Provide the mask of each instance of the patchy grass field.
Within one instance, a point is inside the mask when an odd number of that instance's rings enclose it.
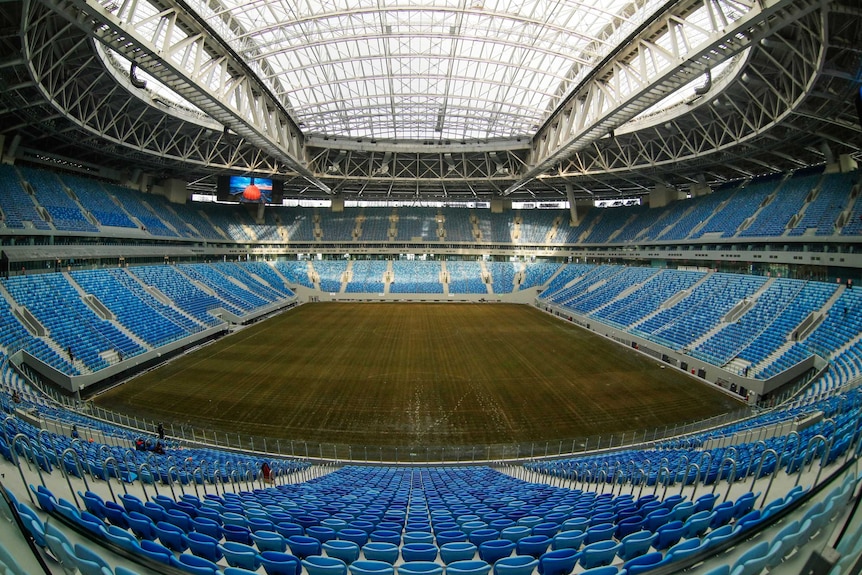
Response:
[[[508,443],[560,439],[652,428],[720,414],[739,407],[739,403],[672,369],[662,369],[659,363],[525,305],[457,304],[357,304],[325,303],[305,305],[243,330],[103,394],[95,402],[103,407],[167,422],[286,440],[362,445],[392,445],[408,447]]]

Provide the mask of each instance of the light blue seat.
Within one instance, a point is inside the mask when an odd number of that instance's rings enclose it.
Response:
[[[685,529],[683,522],[678,520],[674,520],[665,524],[658,528],[657,533],[658,537],[653,544],[654,548],[658,550],[664,550],[676,544],[681,539]]]
[[[498,530],[491,528],[482,528],[471,531],[468,535],[468,540],[475,545],[480,546],[484,542],[498,539],[500,535]]]
[[[439,552],[437,546],[431,543],[407,543],[401,546],[401,556],[404,562],[427,562],[436,560]]]
[[[268,575],[300,575],[302,566],[299,558],[291,554],[274,551],[264,551],[257,556],[260,563]]]
[[[359,546],[363,546],[368,540],[368,535],[369,533],[361,529],[351,527],[347,527],[339,531],[337,536],[339,540],[351,541],[355,543]]]
[[[390,543],[397,546],[401,544],[401,537],[400,533],[393,530],[377,529],[370,534],[369,538],[371,542],[383,542]]]
[[[437,563],[430,561],[411,561],[400,564],[397,568],[398,575],[442,575],[443,571],[443,566]]]
[[[321,543],[317,539],[306,536],[295,535],[287,538],[287,544],[290,549],[291,554],[299,558],[300,560],[311,555],[319,555],[321,551]]]
[[[403,539],[403,544],[420,543],[434,543],[434,537],[432,532],[409,531],[404,534]]]
[[[685,522],[696,510],[696,502],[682,501],[673,507],[672,512],[672,520],[679,520]]]
[[[330,527],[323,525],[318,525],[316,526],[311,526],[306,529],[306,535],[316,539],[322,543],[336,538],[337,534],[336,530]]]
[[[622,545],[612,540],[605,540],[590,544],[584,547],[579,561],[582,567],[587,569],[611,564]]]
[[[251,533],[247,526],[232,524],[224,524],[221,529],[225,540],[228,541],[235,542],[247,545],[251,544]]]
[[[580,552],[574,549],[560,549],[546,552],[539,559],[538,570],[541,575],[569,575],[573,570],[580,556]]]
[[[804,544],[805,542],[799,540],[800,522],[797,520],[792,522],[780,530],[778,534],[773,538],[767,558],[766,567],[772,569],[778,565],[787,557],[797,544]]]
[[[589,526],[589,517],[578,516],[570,518],[563,522],[560,529],[564,531],[569,530],[578,530],[585,531]]]
[[[588,528],[586,533],[585,544],[589,545],[590,544],[599,541],[603,541],[612,539],[616,531],[616,526],[611,523],[602,523],[593,525]]]
[[[539,565],[539,561],[532,556],[522,555],[500,558],[493,566],[494,575],[531,575],[534,569]]]
[[[511,541],[518,543],[519,540],[531,535],[531,528],[521,525],[517,525],[505,528],[500,533],[500,538]]]
[[[351,575],[394,575],[394,567],[390,564],[385,562],[360,559],[349,565],[349,568]]]
[[[475,544],[463,541],[445,543],[440,546],[440,557],[444,564],[448,565],[453,562],[472,559],[478,550]]]
[[[184,532],[178,526],[162,521],[153,526],[160,542],[166,547],[177,552],[183,552],[188,547],[183,538]]]
[[[585,570],[578,575],[616,575],[620,573],[618,567],[612,565],[610,566],[603,566]]]
[[[666,553],[665,556],[666,562],[670,562],[678,560],[684,559],[701,551],[706,548],[707,545],[698,538],[692,538],[680,542],[671,547]]]
[[[646,530],[642,530],[627,536],[621,541],[621,546],[618,554],[620,558],[626,561],[636,558],[649,552],[653,542],[657,538],[657,534]]]
[[[712,519],[710,523],[710,528],[714,530],[727,524],[733,517],[734,502],[726,501],[714,507],[713,512]]]
[[[751,512],[758,497],[759,497],[759,493],[747,492],[739,497],[734,504],[732,515],[734,519],[738,519]]]
[[[372,541],[362,547],[362,552],[366,560],[383,561],[393,565],[399,557],[399,546],[390,542],[376,542]]]
[[[357,560],[360,555],[360,549],[359,545],[352,541],[332,540],[322,544],[322,548],[325,552],[327,556],[339,559],[343,561],[348,565]]]
[[[194,575],[215,575],[220,574],[220,570],[215,563],[201,557],[195,555],[182,553],[177,556],[171,558],[171,564],[181,570]]]
[[[154,541],[144,539],[140,541],[140,553],[149,558],[155,561],[166,564],[171,564],[171,559],[173,556],[173,552],[164,546]]]
[[[499,539],[483,542],[478,549],[480,559],[492,565],[493,565],[500,559],[511,556],[516,550],[517,544],[509,540],[503,539]]]
[[[659,508],[649,513],[646,517],[644,523],[645,529],[653,532],[657,531],[659,527],[669,522],[672,516],[672,510],[664,508]]]
[[[258,550],[261,552],[269,550],[273,551],[284,552],[287,546],[287,543],[284,537],[275,532],[261,530],[250,533],[251,538]]]
[[[306,571],[307,575],[347,575],[347,566],[344,561],[336,558],[313,555],[302,560],[301,562]]]
[[[110,566],[105,559],[96,552],[85,545],[79,543],[74,546],[74,552],[78,569],[81,571],[82,575],[103,575],[112,573]]]
[[[618,540],[622,541],[625,537],[642,529],[644,523],[643,518],[638,515],[634,515],[621,519],[616,525],[615,536]]]
[[[446,530],[441,532],[436,533],[436,543],[441,547],[447,543],[454,542],[467,542],[467,535],[463,531],[457,530]],[[530,529],[524,528],[528,531]]]
[[[702,511],[698,511],[691,515],[684,523],[685,528],[683,534],[683,538],[701,537],[709,528],[712,512],[710,511],[704,510]]]
[[[218,540],[204,533],[192,532],[183,534],[184,541],[191,553],[198,556],[213,562],[220,560],[222,555],[218,548]]]
[[[114,525],[110,525],[103,534],[105,538],[120,547],[130,552],[137,553],[140,548],[139,542],[135,536],[128,532]]]
[[[653,569],[662,563],[664,558],[662,553],[658,552],[653,552],[635,558],[624,563],[622,569],[625,571],[626,575],[636,575]]]
[[[72,546],[66,536],[50,523],[46,524],[46,533],[45,535],[46,547],[60,564],[64,571],[70,575],[74,574],[77,570],[76,557]]]
[[[551,541],[550,537],[539,535],[532,535],[519,539],[516,545],[516,550],[518,555],[529,555],[538,558],[547,551],[550,545]]]
[[[463,561],[456,561],[447,565],[446,571],[447,575],[487,575],[491,570],[492,566],[484,561],[478,560],[467,560]]]
[[[579,530],[568,530],[557,533],[552,539],[551,548],[556,549],[568,548],[579,549],[586,536],[586,532]]]
[[[238,567],[255,571],[260,565],[259,559],[255,549],[252,546],[232,541],[226,541],[218,545],[218,550],[224,557],[229,566]]]
[[[731,571],[731,575],[756,575],[760,573],[766,564],[769,550],[769,543],[764,541],[755,545],[749,549],[738,558]]]

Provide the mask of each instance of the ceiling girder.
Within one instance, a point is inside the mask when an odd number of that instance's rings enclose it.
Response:
[[[826,4],[827,0],[684,0],[673,5],[666,13],[659,15],[605,62],[590,73],[545,123],[534,138],[529,162],[532,167],[503,192],[510,195],[576,152],[611,134],[617,128],[708,70],[739,53],[760,39]],[[692,23],[685,18],[699,8],[706,10],[711,16],[707,25]],[[729,23],[723,15],[743,7],[748,11]]]
[[[211,117],[306,179],[327,194],[330,189],[310,171],[302,160],[304,152],[303,137],[284,108],[260,81],[249,65],[241,61],[237,54],[213,34],[209,27],[178,3],[167,0],[161,0],[162,9],[154,15],[146,2],[124,1],[114,13],[93,0],[39,0],[46,6],[99,42],[121,54],[206,113]]]

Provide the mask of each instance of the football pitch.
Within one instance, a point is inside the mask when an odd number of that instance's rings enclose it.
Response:
[[[177,436],[179,425],[294,442],[320,442],[356,446],[400,446],[414,450],[429,446],[502,444],[565,439],[658,428],[737,410],[742,404],[659,362],[527,306],[513,304],[323,303],[307,304],[244,329],[138,377],[95,398],[101,407],[174,425]]]

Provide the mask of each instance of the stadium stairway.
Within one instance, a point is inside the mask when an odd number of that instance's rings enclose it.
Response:
[[[493,295],[493,283],[490,281],[486,281],[486,278],[490,278],[490,273],[486,265],[485,261],[480,259],[479,262],[481,273],[482,280],[485,285],[487,293],[490,295]]]

